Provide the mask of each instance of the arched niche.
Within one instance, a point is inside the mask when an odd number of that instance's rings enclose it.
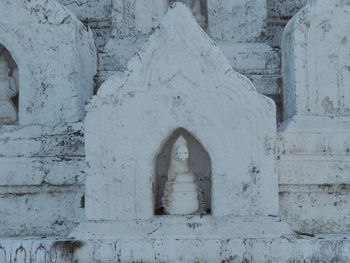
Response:
[[[164,194],[165,182],[166,184],[168,169],[170,164],[171,150],[174,143],[180,135],[184,137],[187,142],[189,151],[189,166],[191,170],[195,175],[198,184],[203,196],[204,204],[202,210],[209,214],[211,213],[211,190],[212,186],[211,173],[211,160],[209,155],[200,142],[184,128],[177,128],[165,142],[157,156],[155,165],[154,186],[153,184],[155,214],[160,215],[164,214],[161,200]]]
[[[159,28],[150,38],[148,43],[139,53],[140,58],[136,55],[129,63],[128,70],[107,80],[86,108],[87,114],[85,121],[85,145],[86,159],[88,163],[86,185],[86,219],[91,220],[108,220],[153,219],[155,212],[155,200],[154,191],[156,160],[171,133],[179,127],[184,127],[202,144],[210,156],[212,173],[211,210],[212,217],[234,215],[238,216],[253,215],[276,215],[278,211],[278,188],[274,154],[276,128],[275,119],[275,106],[273,101],[256,93],[250,81],[234,71],[228,61],[199,27],[186,7],[180,3],[169,9]]]
[[[0,42],[0,125],[11,124],[17,123],[18,119],[18,109],[19,79],[18,66],[8,50]]]
[[[20,72],[19,76],[20,90],[18,108],[18,125],[53,125],[64,122],[75,122],[80,121],[85,117],[84,106],[93,93],[93,78],[96,73],[96,50],[92,32],[87,28],[69,11],[54,0],[40,1],[28,1],[15,0],[11,1],[0,1],[0,43],[8,50],[18,66]],[[34,31],[37,37],[32,37]],[[38,12],[33,12],[34,8]]]
[[[170,6],[176,2],[181,2],[191,9],[194,16],[199,24],[203,29],[207,29],[208,16],[207,11],[207,0],[168,0],[169,7]]]

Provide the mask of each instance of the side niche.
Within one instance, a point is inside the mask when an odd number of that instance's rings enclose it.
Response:
[[[17,65],[5,47],[0,44],[0,125],[7,124],[13,124],[17,122],[18,118],[18,102],[19,82],[18,69]]]
[[[200,26],[204,29],[208,28],[207,27],[207,0],[168,0],[170,7],[173,3],[177,2],[181,2],[185,4],[191,10],[193,15]]]
[[[156,159],[154,184],[155,214],[160,215],[170,214],[171,215],[206,214],[211,214],[211,161],[208,153],[203,147],[199,141],[186,130],[178,127],[166,141],[163,146]]]

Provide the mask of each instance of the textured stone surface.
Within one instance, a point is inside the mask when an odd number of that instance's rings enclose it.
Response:
[[[257,187],[260,197],[248,197],[239,189],[231,188],[225,195],[225,202],[219,192],[214,191],[217,207],[213,209],[219,214],[275,214],[277,201],[272,196],[278,192],[275,183],[273,154],[274,144],[274,105],[269,99],[261,97],[255,92],[251,83],[244,77],[234,72],[221,53],[186,13],[181,13],[183,6],[178,11],[170,14],[159,31],[152,36],[141,53],[134,57],[124,75],[124,79],[118,76],[114,77],[107,81],[96,97],[92,100],[86,120],[86,149],[89,166],[88,189],[92,187],[88,195],[87,215],[103,217],[109,213],[111,218],[122,217],[132,211],[128,207],[135,202],[140,206],[140,217],[152,215],[151,201],[152,196],[150,183],[152,164],[145,161],[154,157],[164,138],[175,129],[179,127],[187,128],[204,146],[211,156],[212,161],[217,160],[213,168],[213,181],[222,192],[228,186],[240,185],[239,180],[249,188]],[[103,201],[105,193],[98,191],[98,185],[102,186],[101,173],[107,178],[118,183],[115,187],[124,189],[128,194],[129,204],[111,205]],[[142,194],[137,201],[131,195],[133,191],[126,190],[131,186],[128,180],[134,180],[131,175],[124,175],[122,179],[112,179],[120,173],[111,172],[107,167],[119,160],[117,166],[129,167],[127,174],[136,172],[136,183],[143,188]],[[259,134],[251,135],[243,140],[238,139],[243,126],[252,132],[259,130]],[[251,128],[252,123],[241,120],[239,116],[246,114],[250,111],[254,111],[249,120],[257,119],[253,122],[258,128]],[[147,153],[147,156],[142,156],[143,162],[135,162],[135,142],[142,153]],[[119,145],[115,148],[106,148],[108,156],[102,158],[105,146],[101,139],[109,141],[108,145]],[[214,137],[208,137],[202,133],[212,129],[214,134],[220,134],[218,142]],[[252,176],[259,176],[259,185],[251,185]],[[235,142],[247,143],[245,147],[233,144],[228,148],[223,145]],[[232,106],[230,100],[241,95],[241,101]],[[221,101],[222,108],[212,105],[210,101]],[[145,130],[148,135],[146,143],[141,145]],[[240,149],[240,156],[234,155],[234,149]],[[215,123],[226,123],[217,130]],[[162,57],[153,56],[164,49]],[[145,173],[150,175],[144,175],[142,180],[137,173]],[[110,199],[121,200],[121,194]],[[254,203],[244,205],[248,198]],[[101,210],[101,214],[96,213],[96,206]],[[239,202],[235,202],[240,195],[243,200]],[[123,188],[118,184],[126,180]],[[252,106],[246,112],[247,103]],[[220,116],[229,118],[221,121]],[[219,96],[213,100],[208,97]],[[232,176],[231,171],[238,169]],[[196,51],[190,47],[196,45]],[[110,113],[115,118],[107,117]],[[96,195],[102,198],[99,202]],[[225,148],[217,149],[218,145]],[[100,136],[102,131],[106,136]],[[224,180],[219,179],[219,173]],[[196,97],[197,103],[192,102]],[[214,86],[216,92],[212,94]],[[239,127],[233,123],[240,123]],[[236,114],[226,115],[230,112]],[[182,38],[176,37],[183,34]],[[220,111],[225,112],[223,116]],[[153,65],[150,69],[149,64]]]
[[[316,184],[312,185],[308,184],[284,185],[280,185],[280,213],[283,220],[290,223],[291,227],[299,232],[312,234],[323,233],[350,233],[350,227],[349,200],[350,196],[349,191],[350,189],[349,184],[333,184]]]
[[[117,1],[114,5],[112,0],[95,0],[91,1],[77,0],[73,1],[69,0],[60,0],[61,3],[71,10],[75,15],[92,29],[95,38],[96,44],[101,50],[99,54],[101,58],[100,61],[99,72],[97,80],[97,88],[105,80],[104,75],[105,70],[113,72],[116,70],[125,69],[127,61],[129,60],[147,38],[143,34],[139,34],[134,29],[134,21],[136,16],[142,16],[137,20],[146,20],[145,25],[149,24],[150,31],[157,26],[161,18],[160,14],[166,10],[166,1],[139,1],[138,6],[139,4],[144,11],[135,13],[135,5],[134,0]],[[273,0],[268,0],[266,4],[262,1],[249,1],[245,3],[238,3],[211,1],[212,8],[211,12],[216,21],[214,26],[220,30],[224,31],[224,27],[232,27],[231,33],[240,32],[235,38],[242,42],[248,36],[251,41],[261,43],[267,37],[268,42],[274,47],[279,47],[284,27],[292,16],[301,8],[305,5],[306,0],[300,0],[296,1],[288,0],[279,1]],[[272,95],[276,102],[280,103],[281,99],[278,95],[281,90],[280,84],[274,81],[281,76],[265,75],[262,78],[258,75],[254,75],[252,79],[258,91],[263,94]],[[116,50],[103,48],[109,40],[111,30],[116,38],[111,41],[120,46]],[[245,75],[244,69],[240,71],[240,66],[236,67],[235,62],[229,59],[234,68]],[[267,91],[261,88],[272,82],[274,88]],[[125,36],[119,35],[115,28],[121,28],[120,31],[129,30]],[[253,35],[265,34],[267,30],[267,36],[251,40]],[[225,10],[225,5],[236,6],[237,8]],[[239,19],[229,15],[230,12],[237,13]],[[222,12],[223,16],[216,15],[217,12]],[[265,4],[267,9],[267,16],[264,9]],[[251,55],[247,50],[246,55]],[[251,23],[252,19],[257,23]],[[246,35],[248,31],[252,34]],[[266,25],[266,16],[267,18],[267,28]],[[254,16],[251,19],[249,15]],[[230,23],[231,20],[236,23]],[[129,28],[133,28],[131,32]],[[257,55],[253,54],[253,58]]]
[[[82,123],[73,123],[69,125],[59,125],[52,127],[38,125],[28,126],[0,126],[0,165],[1,169],[0,176],[0,236],[49,235],[56,235],[63,236],[68,234],[83,215],[83,211],[79,210],[81,198],[84,194],[82,185],[85,181],[85,164],[82,128]]]
[[[280,190],[281,194],[280,199],[280,210],[286,220],[292,225],[295,230],[303,232],[322,233],[348,233],[350,229],[348,224],[349,210],[348,211],[349,199],[348,190],[350,185],[349,176],[349,140],[348,136],[350,128],[349,123],[346,119],[340,118],[318,117],[302,117],[300,118],[294,117],[292,121],[284,123],[279,129],[278,141],[279,159],[278,165]]]
[[[85,163],[84,156],[84,140],[82,132],[82,123],[72,123],[69,125],[58,125],[54,127],[50,127],[38,125],[30,126],[4,126],[0,127],[0,162],[2,169],[0,185],[39,185],[43,182],[59,185],[74,184],[83,184],[85,179],[84,174]]]
[[[79,20],[88,22],[93,21],[102,21],[106,20],[110,18],[111,12],[112,0],[88,0],[90,1],[82,0],[58,0],[58,2],[67,8],[70,9]]]
[[[96,72],[96,50],[91,32],[85,28],[83,24],[76,19],[73,14],[54,1],[16,1],[0,1],[0,44],[7,48],[19,68],[19,124],[43,124],[47,125],[59,122],[70,122],[84,119],[83,107],[87,99],[91,97],[93,89],[93,77]]]
[[[265,89],[258,88],[266,85],[266,81],[273,82],[276,77],[271,73],[263,73],[271,66],[276,67],[274,71],[279,73],[279,54],[267,46],[262,43],[265,39],[266,23],[266,3],[263,1],[219,1],[211,0],[206,4],[208,5],[209,27],[206,31],[217,43],[223,50],[234,69],[243,74],[247,74],[250,71],[254,70],[254,80],[260,80],[253,83],[257,86],[258,91],[264,94],[279,94],[280,89],[279,85],[275,85],[273,90],[270,90],[265,93]],[[114,22],[112,26],[112,37],[99,54],[99,68],[100,72],[111,71],[122,71],[126,69],[127,63],[143,44],[157,26],[161,18],[167,9],[166,1],[141,1],[129,0],[127,1],[115,1],[112,16]],[[261,82],[259,76],[265,74]],[[100,81],[104,80],[102,72]],[[252,44],[244,44],[247,42],[252,42]],[[142,12],[136,11],[142,8]]]
[[[93,93],[93,79],[97,68],[96,50],[92,34],[73,14],[55,1],[46,1],[42,0],[28,1],[0,1],[0,48],[5,47],[19,68],[19,121],[14,125],[0,125],[0,236],[51,235],[67,235],[82,214],[79,210],[85,176],[83,125],[80,121],[85,117],[84,106]]]
[[[266,7],[266,0],[249,0],[251,1],[241,0],[234,1],[226,0],[208,0],[208,30],[210,35],[216,40],[232,40],[236,42],[259,42],[265,40],[266,30],[266,20],[267,16]]]
[[[31,86],[28,98],[37,97],[29,107],[38,107],[47,102],[40,116],[34,111],[31,118],[21,118],[25,122],[50,116],[54,127],[47,127],[46,120],[39,124],[26,126],[5,126],[0,128],[0,236],[11,235],[67,235],[78,221],[82,220],[84,203],[82,184],[85,179],[84,168],[83,128],[80,123],[66,125],[66,121],[81,120],[83,115],[83,102],[74,103],[66,95],[70,94],[77,99],[86,88],[91,92],[91,83],[87,87],[85,80],[93,78],[76,77],[76,68],[66,68],[70,76],[70,83],[81,84],[75,92],[70,92],[60,65],[68,64],[61,59],[69,57],[75,64],[79,59],[66,50],[75,50],[74,45],[80,48],[82,42],[91,44],[92,37],[86,31],[87,25],[91,28],[99,54],[98,74],[95,79],[97,89],[101,83],[119,70],[125,70],[128,61],[138,50],[157,26],[167,7],[167,1],[129,0],[58,0],[65,8],[52,1],[35,0],[29,1],[13,1],[5,0],[0,2],[0,43],[14,50],[23,45],[23,52],[17,52],[15,59],[33,54],[27,61],[34,66],[26,73],[33,76]],[[280,210],[281,216],[292,224],[293,228],[305,233],[350,233],[348,208],[349,192],[348,130],[345,117],[333,123],[324,117],[317,122],[303,121],[289,125],[289,132],[279,136]],[[306,0],[282,0],[252,1],[208,1],[211,8],[212,26],[218,31],[206,30],[214,38],[226,40],[215,40],[235,70],[246,75],[252,81],[258,92],[268,95],[277,102],[277,115],[282,115],[280,63],[279,47],[284,27],[292,16],[305,5]],[[317,239],[285,240],[215,241],[187,242],[180,240],[171,243],[177,248],[171,255],[175,262],[187,257],[200,259],[203,253],[210,263],[219,260],[226,262],[249,261],[262,262],[349,262],[349,244],[341,238],[333,239],[327,236]],[[0,262],[4,261],[2,257],[6,254],[5,262],[31,262],[73,262],[66,249],[72,250],[71,243],[63,242],[58,246],[62,253],[52,246],[54,240],[46,241],[41,245],[41,239],[30,240],[24,239],[1,242]],[[152,255],[159,261],[170,261],[161,246],[150,256],[141,257],[155,246],[137,242],[121,246],[121,242],[101,242],[86,245],[92,249],[83,251],[84,262],[91,260],[106,262],[116,259],[153,261]],[[82,65],[97,65],[87,55],[91,51],[82,53]],[[60,111],[52,105],[64,100],[68,106]],[[69,10],[84,23],[85,27],[72,17],[66,18]],[[76,39],[73,32],[83,33],[76,44],[72,44]],[[324,106],[332,111],[331,103],[326,99]],[[3,38],[12,34],[6,45]],[[29,13],[33,20],[25,20]],[[111,34],[113,39],[106,47]],[[41,28],[35,32],[38,22]],[[200,248],[191,253],[193,247]],[[332,3],[327,9],[332,11]],[[71,105],[80,105],[74,109]]]
[[[270,96],[279,106],[281,102],[281,89],[279,55],[279,49],[268,51],[269,47],[262,42],[266,40],[265,32],[266,28],[266,5],[264,1],[233,2],[227,1],[222,3],[218,1],[210,1],[212,15],[214,19],[212,27],[220,31],[227,31],[236,35],[223,39],[213,30],[206,30],[209,35],[214,34],[215,40],[229,60],[234,69],[243,74],[248,74],[256,87],[258,92]],[[100,48],[98,74],[96,80],[97,90],[106,77],[118,71],[126,70],[127,63],[143,44],[159,22],[162,15],[167,9],[166,1],[143,1],[128,0],[124,1],[117,1],[110,3],[113,8],[108,9],[112,14],[102,13],[107,20],[100,19],[96,22],[93,17],[86,23],[93,29],[96,45]],[[284,25],[278,27],[278,32],[282,32],[284,26],[300,4],[289,1],[268,1],[268,7],[278,13],[276,16],[281,17],[280,10],[287,10],[289,17],[284,19]],[[86,2],[79,0],[74,3],[78,3],[79,9],[84,9]],[[269,70],[272,62],[276,67],[273,71],[278,73],[265,72],[268,66]],[[281,120],[282,107],[278,107],[278,120]],[[61,0],[67,7],[71,7],[70,1]],[[247,41],[252,44],[243,45]],[[224,8],[227,4],[231,9]],[[109,6],[109,0],[104,4]],[[111,30],[113,36],[109,39]],[[136,10],[142,8],[142,12]]]
[[[132,59],[123,75],[116,75],[107,80],[90,103],[86,119],[86,159],[88,163],[86,187],[86,220],[99,220],[92,222],[83,222],[72,235],[76,238],[103,237],[107,234],[113,236],[143,236],[149,232],[156,231],[155,237],[178,235],[177,231],[192,238],[204,236],[206,232],[217,237],[227,232],[234,235],[261,236],[278,236],[289,233],[288,227],[277,221],[261,216],[278,216],[278,186],[274,155],[275,143],[275,107],[271,100],[258,94],[249,80],[234,71],[222,53],[201,29],[184,5],[180,4],[168,12],[158,30],[151,36],[148,42],[138,54]],[[170,218],[154,217],[154,194],[152,190],[154,183],[155,159],[171,134],[178,128],[183,128],[196,138],[207,152],[211,160],[211,173],[212,189],[211,214],[208,218],[199,220],[200,229],[196,232],[184,231],[188,218],[183,217],[175,218],[177,227],[168,228]],[[239,234],[229,228],[235,225],[243,231]],[[261,225],[260,230],[255,228],[255,224]],[[124,220],[131,221],[125,226]]]
[[[1,208],[0,215],[1,237],[8,236],[14,237],[27,236],[66,236],[72,231],[79,221],[83,218],[84,212],[81,201],[84,194],[84,187],[80,186],[53,186],[46,184],[42,186],[30,186],[22,187],[0,186],[0,198]]]
[[[350,148],[349,142],[350,120],[349,112],[350,102],[350,96],[348,88],[350,84],[350,43],[348,39],[350,34],[350,2],[341,0],[333,1],[325,1],[319,0],[310,2],[294,16],[285,29],[282,44],[282,67],[284,107],[284,121],[279,128],[278,144],[279,152],[279,173],[280,185],[283,189],[281,197],[281,210],[284,216],[293,226],[298,231],[318,233],[349,233],[349,228],[348,222],[349,210],[344,208],[348,205],[349,174]],[[333,189],[344,189],[339,192]]]
[[[271,46],[276,47],[280,47],[284,28],[288,22],[301,8],[305,6],[307,0],[267,0],[267,30],[268,42]]]
[[[282,45],[282,71],[284,83],[283,89],[284,99],[284,119],[289,118],[295,114],[313,115],[334,116],[340,115],[345,116],[349,116],[350,95],[346,87],[350,86],[350,40],[348,39],[350,34],[350,5],[349,1],[340,0],[336,1],[315,1],[309,4],[294,16],[285,29]]]
[[[122,1],[116,0],[112,0],[113,9],[112,14],[112,36],[120,38],[122,37],[139,35],[152,33],[154,29],[158,26],[161,19],[165,13],[168,7],[168,1],[151,0],[147,1],[130,0]]]
[[[328,237],[322,236],[312,237],[301,236],[297,238],[263,239],[193,240],[180,239],[146,240],[130,240],[122,242],[118,240],[100,240],[83,242],[74,242],[70,240],[50,238],[36,239],[0,239],[0,260],[4,263],[18,262],[23,263],[54,263],[58,262],[67,263],[75,262],[80,263],[111,262],[143,262],[147,263],[154,262],[204,262],[253,262],[263,263],[272,262],[276,263],[295,262],[329,262],[346,263],[350,261],[350,236],[340,236]]]
[[[71,10],[76,17],[86,25],[89,26],[93,33],[95,41],[95,43],[98,48],[102,48],[107,42],[110,36],[112,17],[111,18],[112,8],[112,0],[88,0],[90,1],[82,0],[59,0],[57,1],[67,8]]]

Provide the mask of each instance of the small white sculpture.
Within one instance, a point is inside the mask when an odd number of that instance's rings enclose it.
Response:
[[[205,27],[206,23],[206,19],[204,15],[202,13],[202,7],[201,0],[180,0],[178,1],[183,3],[192,10],[193,15],[201,27]],[[175,2],[174,0],[173,2]]]
[[[174,215],[187,215],[194,214],[200,211],[202,203],[202,196],[195,179],[195,175],[190,170],[188,162],[189,153],[186,140],[180,135],[172,147],[171,158],[167,176],[168,179],[165,185],[164,195],[162,199],[162,204],[165,214]]]
[[[18,72],[17,68],[13,70],[11,77],[10,74],[10,69],[6,60],[4,56],[0,54],[0,124],[8,124],[13,123],[17,121],[17,109],[10,98],[14,97],[18,92]]]

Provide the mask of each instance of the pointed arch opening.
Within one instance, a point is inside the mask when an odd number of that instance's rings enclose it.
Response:
[[[161,215],[168,214],[167,210],[164,206],[164,200],[168,186],[167,183],[170,179],[171,170],[170,168],[172,160],[172,151],[181,136],[185,140],[188,150],[188,167],[190,172],[194,175],[195,183],[199,192],[199,208],[198,212],[202,214],[211,214],[212,173],[211,160],[209,155],[202,145],[193,135],[183,128],[178,128],[171,134],[156,157],[154,182],[153,185],[155,215]]]
[[[19,78],[18,67],[16,63],[12,57],[9,51],[0,43],[0,125],[13,124],[17,123],[18,119],[18,112],[19,104],[18,100],[19,88]]]

